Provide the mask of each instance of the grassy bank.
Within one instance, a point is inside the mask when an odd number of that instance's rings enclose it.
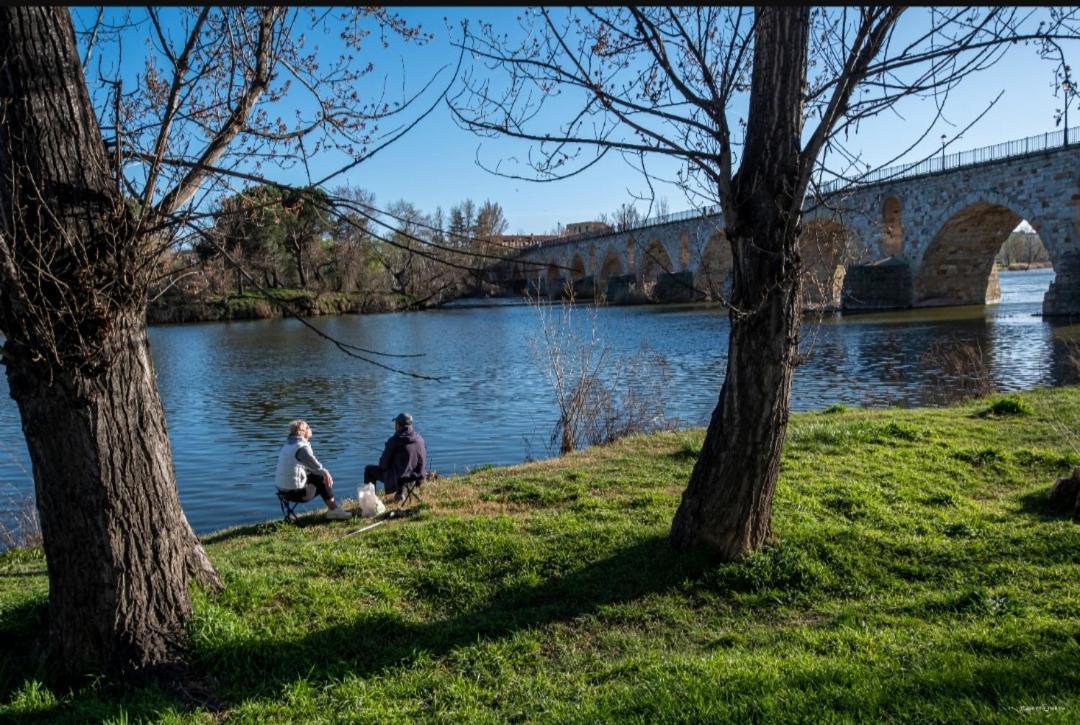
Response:
[[[130,690],[103,682],[73,693],[52,693],[42,684],[29,656],[32,635],[43,627],[47,585],[40,554],[13,551],[0,559],[0,717],[85,720],[392,721],[720,721],[775,720],[1077,722],[1080,710],[1080,526],[1046,511],[1046,489],[1080,462],[1080,388],[1023,393],[1023,406],[1003,406],[988,416],[989,400],[936,410],[842,410],[794,416],[775,503],[775,546],[727,566],[671,552],[664,536],[702,441],[702,430],[636,437],[566,458],[441,480],[426,492],[426,513],[341,540],[359,525],[308,518],[298,527],[275,523],[224,532],[208,539],[208,549],[228,585],[216,599],[198,595],[192,631],[194,663],[217,704],[191,711],[156,690]]]

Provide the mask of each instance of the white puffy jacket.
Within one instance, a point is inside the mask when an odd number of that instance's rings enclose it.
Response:
[[[321,472],[325,470],[314,456],[309,442],[300,436],[290,436],[280,451],[276,470],[275,483],[278,490],[286,491],[302,489],[306,486],[308,471]]]

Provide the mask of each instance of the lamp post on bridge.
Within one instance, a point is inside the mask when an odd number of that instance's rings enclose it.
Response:
[[[1064,78],[1061,85],[1064,96],[1064,109],[1063,113],[1064,127],[1064,139],[1063,146],[1066,147],[1069,145],[1069,139],[1068,110],[1072,86],[1069,77],[1069,66],[1065,65],[1063,69],[1064,71]]]
[[[945,133],[940,136],[942,155],[942,171],[946,170],[945,169],[945,153],[946,139],[947,137]]]

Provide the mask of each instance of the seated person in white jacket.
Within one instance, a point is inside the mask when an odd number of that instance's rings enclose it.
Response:
[[[280,450],[276,472],[276,486],[279,491],[291,493],[290,499],[299,502],[311,501],[317,494],[325,500],[329,510],[326,515],[328,519],[351,519],[351,514],[337,506],[333,492],[333,481],[331,473],[315,458],[309,441],[313,432],[305,420],[295,420],[290,423],[288,440]]]

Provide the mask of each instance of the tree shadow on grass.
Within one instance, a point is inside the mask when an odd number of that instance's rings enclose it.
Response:
[[[1037,518],[1042,521],[1069,520],[1072,516],[1072,512],[1068,510],[1059,510],[1051,505],[1049,494],[1047,490],[1040,490],[1021,496],[1021,513]]]
[[[60,690],[54,692],[41,684],[49,680],[43,657],[48,627],[48,601],[42,597],[0,610],[0,709],[0,722],[16,721],[20,722],[79,723],[118,720],[148,721],[158,719],[164,712],[190,710],[191,697],[188,682],[167,692],[154,685],[134,685],[123,680],[93,680],[71,692]]]
[[[606,558],[586,564],[568,575],[554,576],[534,586],[509,586],[496,592],[482,607],[436,621],[418,622],[398,614],[372,612],[343,625],[318,627],[298,639],[272,638],[246,639],[192,650],[193,674],[216,684],[216,697],[226,708],[255,697],[278,700],[283,689],[299,677],[315,682],[337,681],[346,676],[368,677],[391,668],[407,666],[424,656],[444,656],[456,648],[474,645],[479,640],[497,640],[527,629],[575,619],[606,606],[626,603],[696,580],[712,566],[706,554],[678,554],[662,536],[649,537]],[[14,692],[39,675],[35,658],[36,634],[46,628],[47,604],[36,602],[0,615],[0,634],[19,634],[6,642],[8,652],[0,657],[0,703],[10,702]],[[125,689],[122,683],[105,684],[91,692],[77,692],[68,704],[51,706],[35,712],[32,717],[46,720],[67,719],[77,721],[104,708],[115,714],[123,707],[130,717],[154,719],[170,708],[185,707],[152,688]],[[223,533],[223,538],[242,536],[269,524],[260,524]]]
[[[392,668],[408,666],[423,656],[442,657],[458,647],[475,645],[477,641],[503,639],[519,631],[571,620],[609,606],[631,602],[653,593],[663,592],[700,577],[711,564],[705,554],[686,555],[674,552],[664,537],[651,537],[601,560],[588,564],[568,575],[551,578],[535,586],[511,586],[497,592],[481,607],[439,621],[417,622],[406,616],[376,611],[345,624],[315,629],[299,639],[255,640],[247,639],[205,649],[197,653],[197,665],[220,682],[219,698],[232,703],[255,697],[277,698],[284,687],[301,676],[313,682],[335,681],[347,676],[368,677]]]
[[[295,522],[289,522],[278,519],[226,529],[199,538],[203,544],[215,544],[231,540],[272,535],[277,531],[290,527],[302,529],[321,526],[329,526],[336,523],[326,519],[324,512],[314,511],[307,513],[301,514]]]
[[[3,641],[3,647],[0,651],[0,703],[8,701],[15,690],[23,683],[28,673],[34,672],[38,665],[38,634],[45,631],[47,624],[47,600],[36,599],[0,610],[0,641]]]
[[[664,454],[667,457],[677,462],[684,463],[690,463],[694,462],[699,458],[701,451],[701,447],[688,442],[684,442],[681,447],[671,452]]]

